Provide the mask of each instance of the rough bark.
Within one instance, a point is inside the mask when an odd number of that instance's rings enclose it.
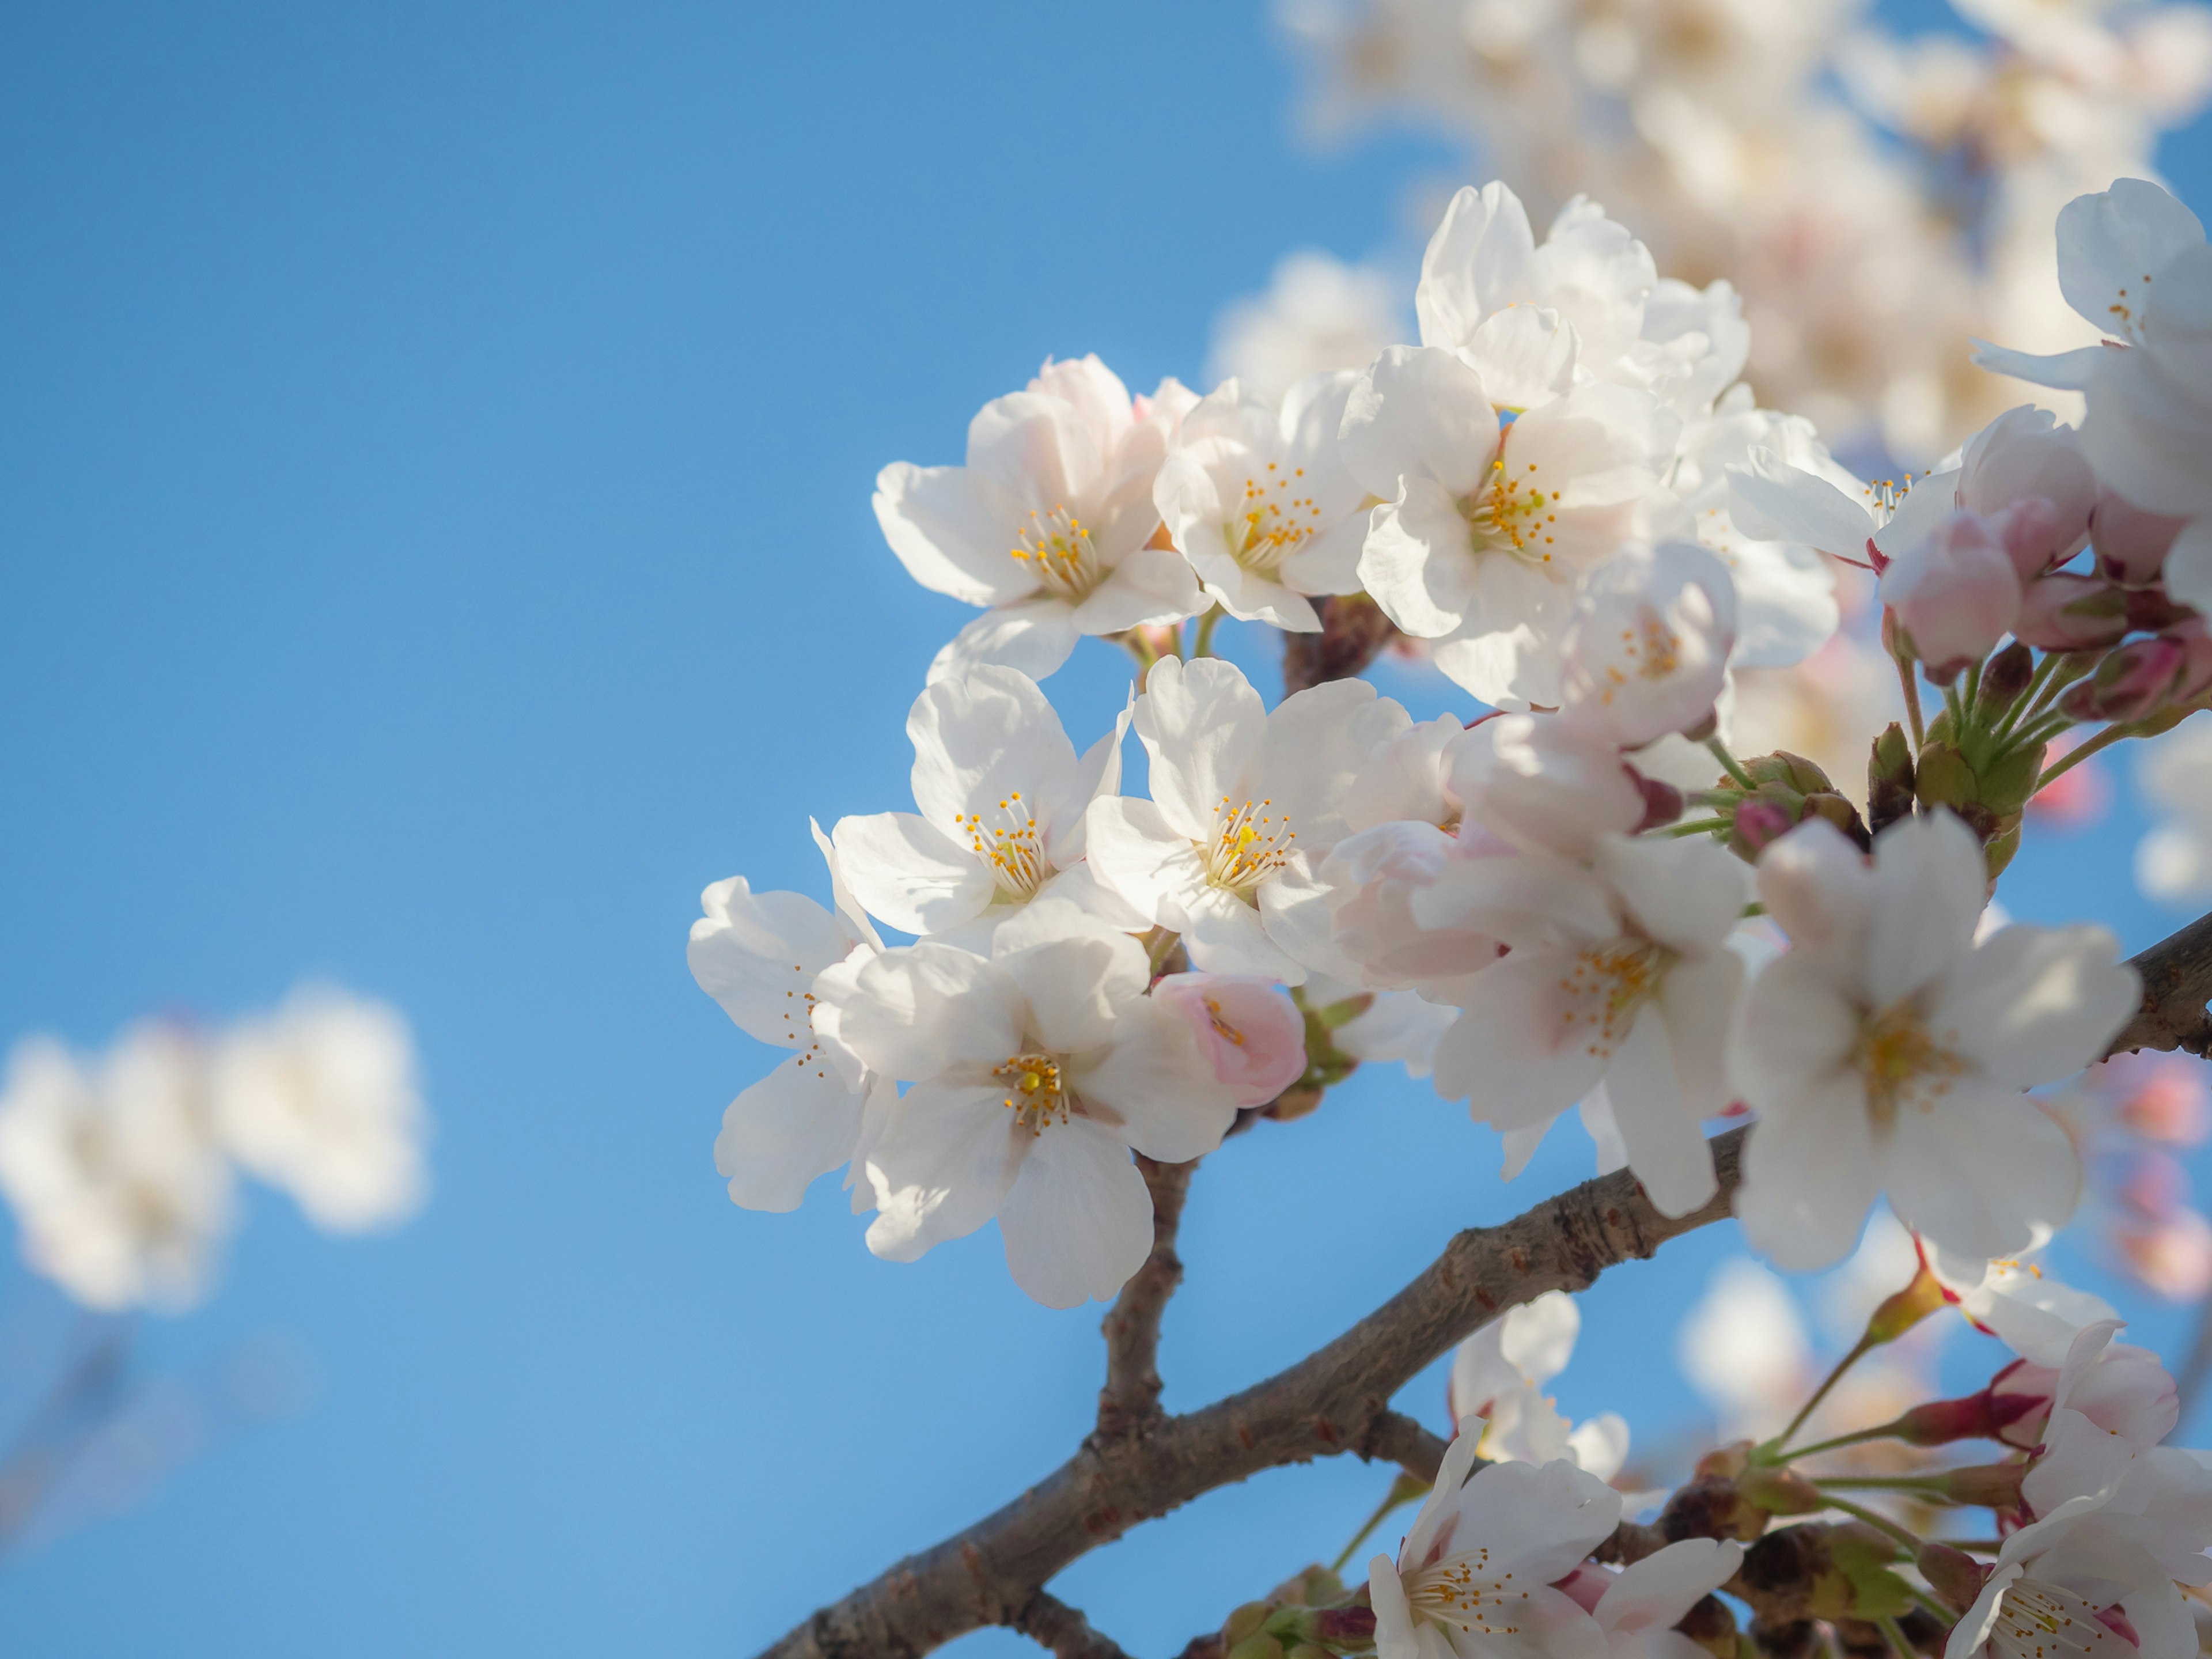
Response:
[[[1106,1322],[1110,1351],[1121,1345],[1101,1400],[1149,1398],[1152,1407],[1089,1437],[1071,1459],[1012,1502],[965,1530],[902,1562],[808,1620],[767,1650],[763,1659],[910,1659],[969,1631],[990,1625],[1070,1631],[1050,1610],[1081,1623],[1081,1616],[1042,1595],[1041,1588],[1076,1558],[1203,1494],[1269,1468],[1349,1452],[1432,1477],[1443,1443],[1388,1403],[1409,1379],[1499,1311],[1553,1289],[1582,1290],[1610,1265],[1650,1255],[1664,1242],[1727,1217],[1737,1183],[1745,1128],[1732,1129],[1711,1141],[1719,1188],[1705,1206],[1677,1219],[1660,1215],[1627,1170],[1589,1181],[1507,1223],[1458,1233],[1437,1261],[1382,1307],[1306,1358],[1241,1393],[1183,1416],[1158,1414],[1158,1314],[1181,1274],[1178,1262],[1132,1304],[1127,1289]],[[2143,1005],[2106,1052],[2146,1048],[2204,1053],[2212,1043],[2212,917],[2203,918],[2132,959],[2144,982]],[[1182,1194],[1176,1192],[1174,1218],[1156,1231],[1154,1256],[1171,1255]],[[1115,1329],[1125,1304],[1146,1311],[1124,1334]],[[1112,1644],[1066,1649],[1054,1650],[1111,1659]]]
[[[1152,1196],[1154,1241],[1146,1261],[1124,1286],[1101,1325],[1108,1355],[1107,1380],[1100,1393],[1097,1428],[1103,1437],[1128,1434],[1158,1415],[1162,1382],[1156,1366],[1161,1324],[1167,1303],[1181,1283],[1183,1269],[1176,1248],[1180,1219],[1195,1162],[1165,1165],[1138,1154],[1135,1160]]]
[[[1050,1650],[1059,1659],[1130,1659],[1123,1649],[1091,1626],[1083,1613],[1040,1589],[1011,1622],[1012,1627]]]

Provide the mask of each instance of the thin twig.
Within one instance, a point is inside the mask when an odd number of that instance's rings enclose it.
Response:
[[[1196,1162],[1165,1165],[1139,1154],[1135,1161],[1152,1195],[1154,1244],[1145,1263],[1125,1285],[1101,1325],[1108,1356],[1107,1380],[1099,1395],[1097,1431],[1110,1436],[1129,1433],[1160,1416],[1159,1399],[1163,1385],[1157,1366],[1161,1322],[1168,1302],[1182,1281],[1183,1269],[1176,1248],[1180,1219]]]
[[[1130,1659],[1123,1649],[1091,1626],[1085,1614],[1041,1589],[1006,1622],[1010,1626],[1055,1654],[1057,1659]]]

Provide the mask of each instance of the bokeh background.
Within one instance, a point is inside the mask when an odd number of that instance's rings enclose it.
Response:
[[[1319,152],[1295,138],[1296,68],[1260,5],[83,5],[0,13],[0,1037],[42,1028],[90,1047],[149,1009],[222,1018],[318,973],[398,1003],[414,1019],[437,1127],[430,1206],[391,1237],[333,1243],[260,1192],[210,1307],[144,1329],[149,1363],[189,1376],[272,1347],[289,1358],[288,1408],[174,1469],[123,1513],[0,1560],[0,1643],[27,1655],[743,1654],[889,1562],[994,1507],[1066,1455],[1095,1409],[1098,1312],[1049,1313],[1014,1289],[992,1229],[908,1267],[874,1261],[832,1182],[787,1218],[732,1208],[710,1162],[721,1106],[772,1062],[691,985],[681,948],[700,888],[722,875],[824,893],[805,820],[906,805],[904,708],[965,611],[913,586],[880,543],[867,496],[882,463],[957,460],[969,415],[1053,356],[1097,350],[1134,386],[1202,375],[1211,318],[1293,246],[1413,249],[1406,180],[1453,165],[1444,144],[1397,134]],[[1498,1182],[1496,1139],[1397,1072],[1370,1067],[1308,1121],[1242,1137],[1198,1176],[1164,1357],[1170,1406],[1195,1405],[1292,1360],[1395,1290],[1457,1226],[1500,1218],[1588,1173],[1589,1144],[1567,1123],[1514,1186]],[[1057,1587],[1135,1652],[1165,1652],[1346,1536],[1389,1476],[1352,1462],[1279,1473],[1211,1498],[1079,1563]],[[1694,1429],[1705,1409],[1676,1368],[1675,1327],[1736,1240],[1715,1227],[1597,1285],[1561,1407],[1621,1409],[1647,1442]],[[2137,897],[2127,866],[2142,819],[2124,765],[2102,823],[2036,842],[2006,884],[2016,915],[2107,921],[2135,950],[2187,919]],[[1080,744],[1120,705],[1126,659],[1091,643],[1049,687]],[[2120,1284],[2087,1246],[2063,1270],[2124,1305],[2138,1339],[2178,1358],[2191,1316]],[[2160,158],[2186,199],[2212,201],[2212,139],[2192,130]],[[0,1324],[50,1327],[54,1294],[15,1267],[0,1275]],[[1421,714],[1458,705],[1440,679],[1389,665],[1378,677]],[[963,1659],[1030,1650],[995,1632],[965,1639]],[[1272,642],[1246,633],[1229,648],[1265,678]],[[1442,1425],[1433,1376],[1403,1403]],[[1961,1376],[1991,1356],[1960,1338]]]

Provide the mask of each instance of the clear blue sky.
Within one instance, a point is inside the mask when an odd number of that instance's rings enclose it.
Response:
[[[395,1237],[336,1243],[258,1196],[209,1310],[148,1330],[155,1368],[208,1364],[258,1332],[287,1333],[320,1379],[304,1411],[182,1470],[135,1515],[76,1533],[0,1572],[0,1645],[51,1656],[741,1653],[1053,1467],[1088,1424],[1099,1369],[1095,1313],[1048,1313],[1013,1289],[991,1231],[908,1267],[876,1262],[830,1188],[790,1218],[735,1212],[710,1165],[721,1105],[770,1063],[690,982],[681,950],[700,887],[725,874],[820,890],[805,819],[904,805],[904,705],[963,611],[915,589],[879,543],[867,493],[883,462],[956,460],[969,413],[1052,355],[1097,350],[1133,385],[1200,372],[1210,315],[1299,243],[1357,255],[1398,234],[1399,180],[1444,152],[1396,138],[1318,158],[1288,142],[1292,75],[1256,6],[88,5],[11,9],[0,27],[0,1039],[44,1028],[89,1045],[149,1008],[234,1013],[316,972],[399,1003],[416,1022],[439,1127],[431,1207]],[[1200,1175],[1166,1358],[1170,1404],[1194,1405],[1292,1359],[1396,1287],[1459,1225],[1504,1216],[1585,1172],[1566,1133],[1512,1189],[1496,1183],[1494,1140],[1400,1077],[1362,1076],[1306,1124],[1249,1135]],[[1080,1565],[1061,1587],[1137,1651],[1167,1651],[1306,1559],[1331,1553],[1382,1483],[1358,1465],[1285,1473],[1218,1496]],[[1600,1285],[1562,1404],[1662,1429],[1693,1409],[1671,1362],[1674,1320],[1732,1242],[1717,1228]],[[2104,915],[2139,945],[2177,923],[2128,894],[2125,826],[2034,854],[2009,900],[2025,915]],[[1051,686],[1080,740],[1119,702],[1123,665],[1091,647]],[[2203,185],[2212,157],[2196,142],[2168,157],[2185,188]],[[0,1296],[35,1309],[40,1291],[15,1273]]]

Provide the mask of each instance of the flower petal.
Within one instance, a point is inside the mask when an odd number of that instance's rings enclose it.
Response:
[[[999,1219],[1009,1267],[1017,1284],[1033,1299],[1049,1308],[1074,1308],[1088,1299],[1109,1299],[1144,1263],[1153,1241],[1152,1195],[1123,1143],[1109,1130],[1077,1117],[1043,1127],[1030,1140],[1017,1176],[999,1206]]]

